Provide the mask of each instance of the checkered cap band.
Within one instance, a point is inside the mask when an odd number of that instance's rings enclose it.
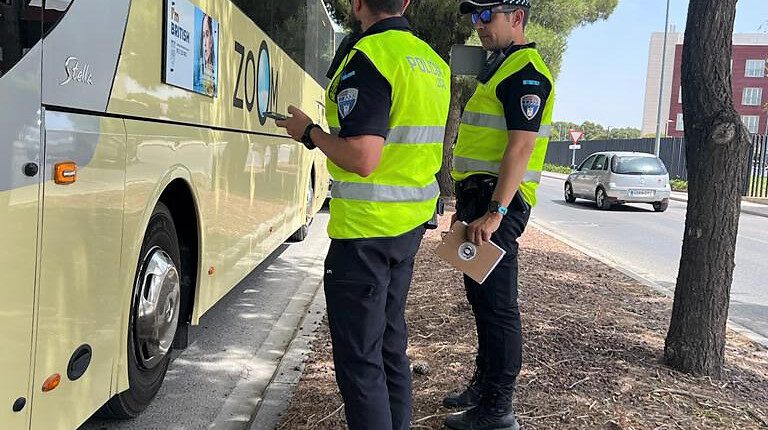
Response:
[[[492,6],[503,5],[522,7],[527,8],[531,7],[531,0],[465,0],[460,3],[460,12],[463,14],[467,14],[472,12],[478,8],[483,8]]]

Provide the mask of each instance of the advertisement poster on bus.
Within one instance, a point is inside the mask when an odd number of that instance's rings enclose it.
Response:
[[[165,83],[186,89],[204,95],[215,97],[218,91],[219,23],[193,4],[187,0],[166,0],[166,9],[165,55],[164,62],[165,72],[164,77]]]

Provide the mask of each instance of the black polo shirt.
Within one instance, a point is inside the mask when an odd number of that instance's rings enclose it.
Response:
[[[507,127],[508,131],[525,131],[538,132],[541,125],[544,109],[552,91],[552,82],[535,68],[533,64],[529,63],[522,69],[506,78],[497,86],[496,94],[504,109]],[[518,45],[510,49],[509,55],[523,48],[536,48],[535,43],[524,45]]]
[[[340,124],[339,137],[351,137],[365,135],[374,135],[386,138],[388,133],[391,106],[392,102],[392,87],[364,53],[360,51],[356,51],[349,62],[345,65],[341,74],[335,94],[335,100],[338,104],[338,113]],[[391,30],[406,31],[412,31],[407,19],[400,17],[394,17],[382,20],[372,26],[359,37],[351,36],[348,45],[350,45],[364,37]],[[334,73],[339,64],[339,58],[347,57],[342,45],[330,73]],[[354,49],[350,46],[346,49]]]

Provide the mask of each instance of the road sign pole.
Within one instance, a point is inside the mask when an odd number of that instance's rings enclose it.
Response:
[[[575,148],[572,152],[572,161],[571,166],[575,166],[576,162],[576,151]]]

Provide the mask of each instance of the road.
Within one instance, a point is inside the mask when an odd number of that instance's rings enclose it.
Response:
[[[329,243],[326,232],[328,213],[321,213],[316,217],[306,241],[295,244],[285,244],[249,275],[215,306],[204,315],[193,337],[193,343],[172,361],[160,392],[145,412],[135,419],[127,421],[108,421],[92,418],[78,430],[145,430],[149,429],[178,430],[203,429],[212,427],[232,429],[248,427],[248,419],[267,384],[272,378],[278,360],[292,338],[321,281],[323,260]],[[240,414],[236,423],[226,422],[231,416]]]
[[[593,202],[578,200],[573,204],[565,204],[563,197],[563,180],[544,177],[538,192],[539,202],[532,214],[532,219],[554,232],[667,288],[674,289],[678,271],[683,237],[686,208],[686,203],[670,201],[669,209],[663,213],[654,213],[650,205],[623,205],[608,211],[597,210]],[[768,338],[768,218],[745,214],[741,215],[736,253],[736,267],[731,293],[731,303],[729,315],[732,320],[763,336]]]

